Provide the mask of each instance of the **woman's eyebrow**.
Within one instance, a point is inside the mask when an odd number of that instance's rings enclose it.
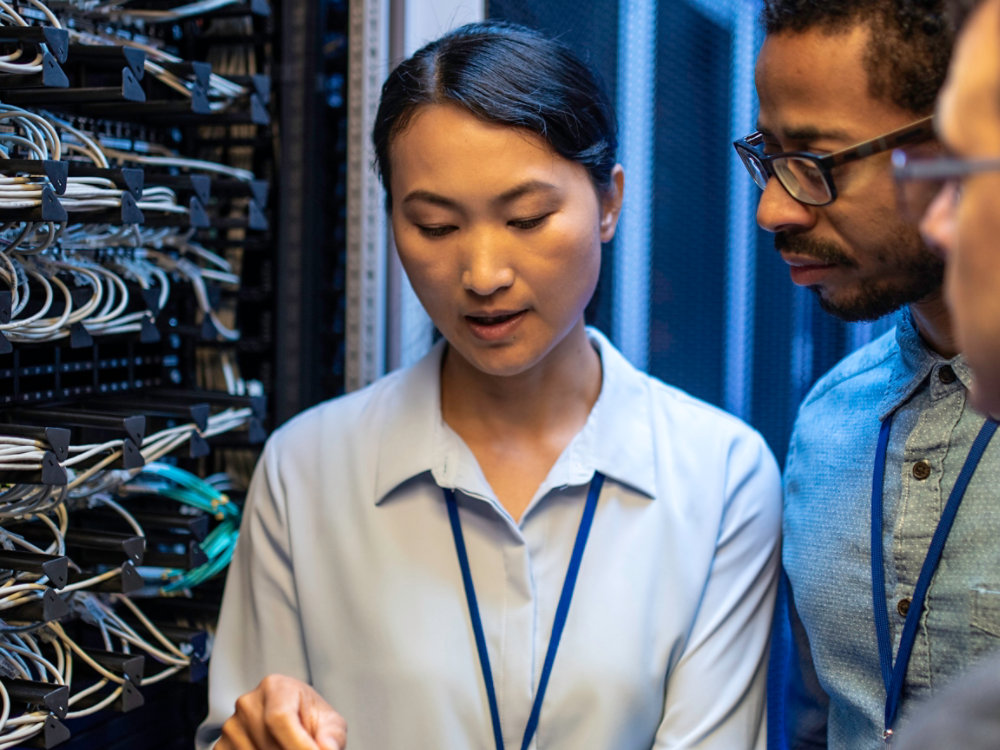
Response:
[[[493,202],[504,204],[511,203],[528,194],[537,193],[551,193],[558,192],[558,187],[542,180],[528,180],[501,193]],[[409,192],[403,199],[401,203],[424,202],[450,209],[458,210],[460,206],[455,200],[425,189],[420,189]]]
[[[436,193],[426,190],[415,190],[409,193],[403,198],[402,203],[407,203],[417,201],[425,202],[451,209],[458,209],[458,204],[451,199]]]
[[[500,203],[510,203],[527,194],[539,192],[558,192],[557,186],[542,180],[529,180],[510,189],[504,192],[497,198],[495,202]]]

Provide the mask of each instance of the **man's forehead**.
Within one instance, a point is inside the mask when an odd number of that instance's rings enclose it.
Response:
[[[755,79],[760,107],[758,126],[776,137],[789,142],[805,144],[821,140],[828,141],[831,146],[851,144],[907,123],[913,116],[885,98],[873,95],[866,64],[869,51],[870,31],[865,25],[856,24],[836,31],[818,28],[797,32],[780,32],[766,37],[757,60]]]
[[[756,76],[813,87],[841,82],[846,75],[852,85],[857,77],[867,82],[865,59],[869,49],[870,31],[865,25],[857,24],[833,30],[822,27],[812,27],[802,30],[786,30],[769,34],[764,38],[756,63]]]
[[[855,109],[858,101],[868,98],[869,83],[864,61],[867,33],[860,29],[834,34],[811,28],[803,32],[783,32],[767,36],[763,44],[755,66],[755,81],[762,111],[796,113],[795,119],[818,120],[842,110],[846,112]]]

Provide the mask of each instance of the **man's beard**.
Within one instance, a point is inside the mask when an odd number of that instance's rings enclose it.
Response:
[[[817,296],[821,309],[846,321],[876,320],[908,304],[922,300],[941,288],[944,274],[944,261],[925,246],[916,230],[904,233],[891,247],[869,249],[877,261],[887,269],[882,277],[858,280],[853,294],[847,299],[829,299],[824,297],[820,286],[809,287]],[[822,264],[829,264],[851,269],[860,267],[858,262],[849,257],[836,243],[809,238],[802,235],[780,232],[775,235],[775,249],[814,259]]]

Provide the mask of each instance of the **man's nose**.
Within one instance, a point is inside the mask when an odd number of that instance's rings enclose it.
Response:
[[[792,197],[776,177],[771,176],[761,195],[756,214],[757,221],[760,227],[770,232],[790,231],[798,231],[811,228],[816,221],[816,208],[802,203]]]

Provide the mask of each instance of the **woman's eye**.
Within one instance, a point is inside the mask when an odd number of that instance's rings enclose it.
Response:
[[[516,228],[525,230],[532,229],[542,224],[547,219],[550,214],[545,214],[540,216],[527,219],[518,219],[509,221],[508,224]]]
[[[433,226],[417,225],[418,229],[424,237],[435,238],[443,237],[455,230],[456,227],[449,225]]]

